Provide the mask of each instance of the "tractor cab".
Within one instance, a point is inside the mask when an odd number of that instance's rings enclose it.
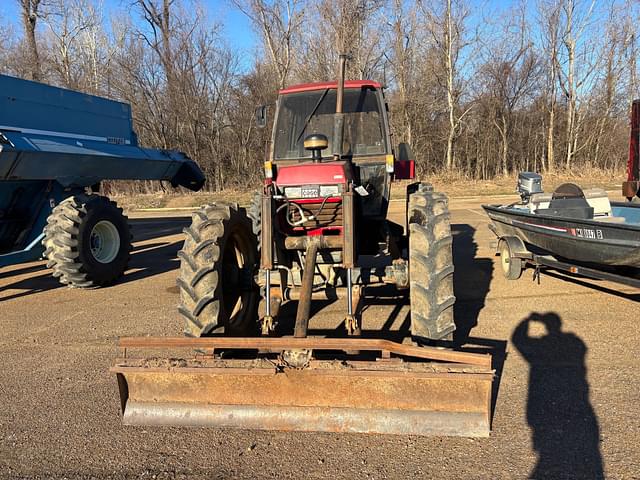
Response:
[[[340,108],[337,114],[339,82],[300,84],[279,91],[272,138],[272,147],[265,171],[268,182],[273,184],[278,195],[289,204],[286,216],[278,222],[291,234],[340,234],[342,230],[341,196],[351,185],[355,193],[355,204],[358,216],[366,217],[376,224],[384,220],[387,210],[391,183],[397,162],[394,153],[387,116],[387,107],[381,85],[373,80],[345,81]],[[400,169],[413,172],[413,167]],[[379,232],[379,224],[373,227]],[[402,178],[413,178],[403,174]]]

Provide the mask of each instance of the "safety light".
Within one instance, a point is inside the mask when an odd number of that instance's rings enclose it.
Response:
[[[265,178],[269,179],[273,179],[273,166],[272,161],[265,161],[264,164],[264,170]]]
[[[395,160],[394,155],[388,154],[390,155],[386,155],[386,159],[385,164],[387,174],[388,173],[393,173],[394,171],[394,166]]]

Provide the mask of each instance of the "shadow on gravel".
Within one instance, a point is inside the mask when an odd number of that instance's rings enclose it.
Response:
[[[181,234],[183,229],[191,224],[191,216],[187,217],[167,217],[149,218],[129,219],[129,222],[134,243],[162,237],[172,235]]]
[[[117,281],[115,285],[123,284],[163,273],[178,268],[177,254],[182,245],[182,241],[160,241],[143,245],[137,244],[133,247],[130,261],[127,272]],[[13,283],[0,287],[0,302],[27,296],[62,287],[58,280],[51,275],[51,271],[45,268],[42,264],[0,273],[0,278],[8,278],[15,275],[21,275],[29,273],[44,272],[42,275],[30,276]],[[148,219],[131,219],[130,223],[134,242],[139,242],[157,239],[170,235],[181,234],[183,227],[190,225],[191,218],[175,217]],[[19,292],[8,295],[2,297],[2,292],[9,290],[19,290]]]
[[[57,281],[57,279],[52,276],[50,270],[45,270],[45,274],[36,276],[32,276],[4,286],[0,287],[0,302],[11,300],[54,289],[64,286]],[[4,296],[3,292],[10,290],[19,290],[19,292]]]
[[[182,246],[182,240],[175,242],[168,242],[156,243],[149,245],[143,245],[136,247],[132,253],[127,272],[115,284],[123,284],[160,274],[179,268],[179,262],[177,255]]]
[[[0,279],[9,277],[14,276],[37,272],[45,270],[44,264],[37,264],[10,270],[6,271],[0,271]]]
[[[640,302],[640,293],[632,293],[622,292],[615,289],[617,287],[610,288],[604,285],[600,285],[598,280],[582,277],[565,272],[556,271],[548,269],[543,269],[543,275],[547,276],[578,285],[592,289],[597,291],[633,301]],[[621,285],[619,288],[634,288],[632,287],[625,287]],[[543,283],[544,279],[540,282]]]
[[[456,326],[456,330],[454,334],[454,341],[456,345],[464,345],[468,340],[471,330],[476,326],[480,312],[485,307],[485,300],[490,288],[493,272],[493,262],[491,258],[477,258],[478,246],[474,240],[475,228],[465,224],[454,224],[451,226],[453,237],[453,257],[455,270],[454,275],[454,292],[456,299],[454,307],[454,315]]]
[[[573,333],[563,332],[561,319],[556,313],[550,312],[545,314],[533,313],[516,327],[511,339],[513,344],[530,365],[529,384],[527,404],[527,420],[532,430],[533,446],[539,457],[537,465],[530,474],[530,478],[541,479],[581,478],[604,479],[602,460],[599,443],[599,424],[589,399],[589,387],[586,377],[585,357],[587,348],[583,341]],[[546,329],[546,334],[539,337],[530,336],[529,328],[532,323],[542,324]]]

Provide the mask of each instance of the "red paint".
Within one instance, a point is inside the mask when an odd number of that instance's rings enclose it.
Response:
[[[627,169],[628,179],[629,181],[640,180],[640,153],[639,149],[640,133],[640,100],[635,100],[632,105],[631,124],[630,134],[629,155]]]
[[[332,235],[342,235],[343,226],[330,226],[328,227],[321,227],[313,229],[308,229],[304,227],[296,227],[292,229],[295,231],[304,231],[307,236]]]
[[[278,187],[310,185],[326,185],[345,184],[352,178],[350,169],[347,162],[339,161],[330,161],[332,162],[320,163],[307,162],[291,165],[283,165],[278,167],[277,174],[276,183]]]
[[[318,204],[319,202],[324,200],[324,198],[320,199],[318,198],[297,198],[291,200],[295,202],[295,203],[304,204]],[[328,197],[326,201],[326,205],[328,205],[332,203],[338,203],[342,201],[342,197]]]
[[[403,160],[401,161],[395,161],[394,166],[394,179],[398,180],[409,179],[415,179],[415,160]]]
[[[308,83],[295,85],[286,88],[279,91],[279,94],[286,94],[310,91],[318,90],[333,89],[337,89],[337,81],[330,82]],[[381,89],[382,85],[378,82],[367,80],[352,80],[348,81],[345,81],[344,88],[359,88],[368,87],[376,89]]]

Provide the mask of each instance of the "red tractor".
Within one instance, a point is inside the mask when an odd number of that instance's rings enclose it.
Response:
[[[627,181],[623,182],[622,193],[629,200],[635,202],[640,202],[640,100],[635,100],[632,104],[631,124],[630,133],[630,142],[629,155],[627,169]]]
[[[411,334],[417,340],[451,340],[454,329],[452,241],[446,195],[435,192],[429,184],[414,183],[407,186],[405,225],[389,221],[388,214],[392,181],[414,177],[414,162],[406,144],[394,149],[387,116],[388,108],[381,85],[372,81],[341,81],[298,85],[281,90],[277,101],[270,155],[265,164],[265,183],[251,207],[246,209],[234,204],[217,204],[206,206],[195,215],[193,224],[187,229],[178,282],[181,292],[180,313],[185,317],[185,335],[196,337],[205,336],[223,331],[232,335],[247,335],[255,331],[260,291],[265,300],[260,328],[263,334],[273,334],[280,305],[287,300],[298,300],[294,336],[306,337],[311,298],[346,297],[345,329],[350,335],[357,335],[361,329],[358,313],[362,287],[373,284],[394,284],[400,289],[408,289],[411,303]]]
[[[452,240],[446,196],[433,190],[429,184],[409,184],[401,222],[389,221],[391,183],[402,178],[413,178],[414,164],[406,144],[393,149],[386,104],[381,85],[371,81],[344,81],[344,56],[338,82],[299,85],[279,91],[270,155],[265,164],[265,184],[248,209],[231,203],[212,203],[195,212],[181,252],[179,313],[184,317],[186,338],[121,338],[119,343],[126,355],[111,369],[117,375],[125,424],[184,425],[289,430],[485,436],[489,434],[492,378],[491,356],[423,345],[431,341],[451,341],[454,330]],[[420,345],[394,342],[370,332],[361,335],[360,302],[364,286],[391,284],[409,293],[411,310],[411,335]],[[346,299],[345,335],[309,335],[310,306],[313,298]],[[127,349],[199,349],[195,358],[132,358]],[[297,300],[295,324],[287,323],[281,305]]]

